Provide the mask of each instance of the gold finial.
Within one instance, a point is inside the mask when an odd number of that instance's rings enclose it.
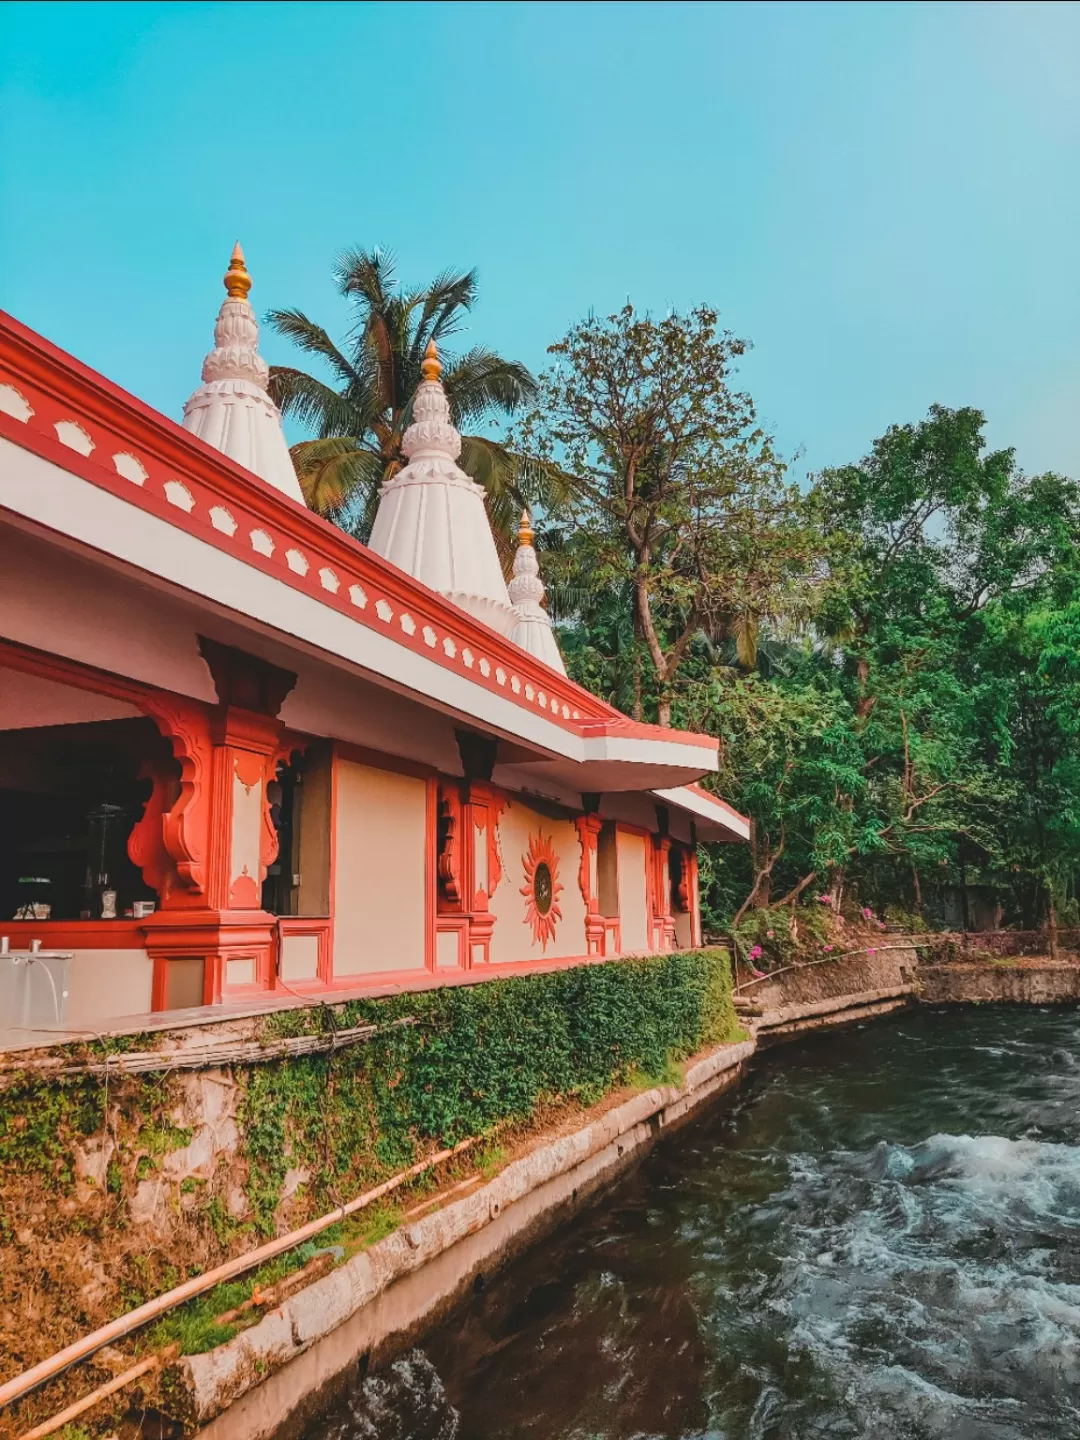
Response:
[[[223,280],[229,299],[246,300],[252,285],[252,279],[246,268],[243,252],[238,241],[234,247],[227,272]]]
[[[434,339],[430,339],[427,346],[421,368],[424,381],[433,382],[438,381],[441,375],[442,367]]]
[[[532,545],[534,537],[534,533],[528,509],[526,508],[522,513],[518,534],[520,544],[528,546]]]

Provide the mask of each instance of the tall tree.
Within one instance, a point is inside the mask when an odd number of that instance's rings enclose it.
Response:
[[[624,590],[631,597],[634,629],[650,665],[657,720],[669,725],[675,681],[696,634],[737,637],[744,657],[751,658],[760,624],[803,605],[816,547],[802,495],[784,480],[784,467],[758,420],[750,396],[730,388],[733,365],[746,343],[718,329],[718,312],[706,306],[656,320],[629,305],[607,318],[590,317],[549,349],[556,363],[541,379],[541,397],[522,425],[523,449],[556,464],[569,476],[571,522],[587,543],[577,547],[587,558],[589,586]]]
[[[355,318],[342,348],[332,341],[327,331],[296,308],[270,311],[270,326],[320,363],[328,378],[294,367],[271,367],[271,394],[283,412],[314,432],[315,438],[298,443],[292,451],[301,485],[311,507],[364,537],[370,530],[380,485],[406,463],[401,447],[428,342],[437,341],[443,361],[442,379],[458,429],[509,415],[536,396],[536,382],[527,367],[478,345],[456,356],[444,346],[460,329],[477,298],[477,272],[442,273],[427,285],[408,290],[397,285],[393,257],[384,251],[346,250],[334,264],[334,279],[340,294],[352,305]],[[461,466],[487,490],[490,514],[498,532],[509,535],[523,503],[547,498],[544,474],[526,465],[490,436],[463,433]]]

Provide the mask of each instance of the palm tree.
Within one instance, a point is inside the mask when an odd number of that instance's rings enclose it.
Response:
[[[343,349],[334,344],[325,330],[297,309],[272,310],[266,319],[273,328],[330,370],[330,383],[298,368],[272,366],[270,392],[281,410],[307,426],[317,437],[292,446],[292,456],[308,505],[364,539],[370,533],[380,486],[405,464],[400,442],[411,419],[412,398],[421,379],[421,362],[430,339],[439,343],[443,383],[457,428],[512,413],[536,395],[536,381],[527,368],[478,345],[456,356],[444,348],[476,301],[476,270],[460,275],[444,272],[423,288],[403,291],[395,281],[393,256],[379,249],[345,251],[334,264],[334,277],[340,293],[355,305],[356,319]],[[508,544],[523,504],[552,504],[559,477],[483,435],[463,434],[461,467],[485,488],[494,529]]]

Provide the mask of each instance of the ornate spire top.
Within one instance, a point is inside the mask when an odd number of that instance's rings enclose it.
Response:
[[[514,559],[508,591],[517,621],[509,636],[514,642],[552,668],[565,674],[565,667],[553,632],[549,615],[543,606],[545,587],[540,577],[538,559],[533,545],[534,533],[527,508],[522,515],[518,533],[520,543]]]
[[[413,405],[413,422],[406,430],[402,439],[402,452],[410,459],[422,453],[439,453],[456,461],[462,449],[461,435],[452,424],[449,403],[440,379],[442,367],[434,340],[429,340],[421,368],[423,378],[415,394]],[[471,483],[463,472],[457,471],[460,480]]]
[[[269,368],[258,352],[259,327],[247,296],[252,284],[239,243],[235,244],[224,283],[228,295],[219,308],[214,330],[215,346],[206,356],[202,368],[202,382],[185,404],[182,423],[187,429],[292,499],[303,503],[303,497],[283,431],[281,417],[268,392]]]
[[[441,376],[442,366],[434,339],[430,339],[427,346],[421,368],[423,380],[427,382],[438,382]]]
[[[235,243],[228,269],[223,280],[229,299],[246,300],[252,285],[252,279],[246,268],[243,252],[239,242]]]
[[[421,365],[422,378],[413,398],[411,422],[401,439],[401,449],[409,463],[383,484],[368,547],[503,635],[508,635],[516,621],[485,506],[485,491],[456,464],[462,450],[462,437],[453,424],[448,398],[440,378],[442,370],[435,341],[429,342]]]

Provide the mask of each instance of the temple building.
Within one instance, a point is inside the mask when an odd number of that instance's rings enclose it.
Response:
[[[176,425],[18,322],[0,314],[0,1030],[17,1035],[99,1032],[157,1012],[236,1013],[240,1008],[432,984],[700,944],[697,841],[746,839],[746,820],[694,782],[718,767],[714,738],[636,723],[568,679],[548,613],[527,515],[508,584],[479,487],[465,473],[434,347],[429,347],[403,446],[408,464],[384,484],[368,547],[306,509],[261,356],[244,255],[236,247],[203,376]]]

